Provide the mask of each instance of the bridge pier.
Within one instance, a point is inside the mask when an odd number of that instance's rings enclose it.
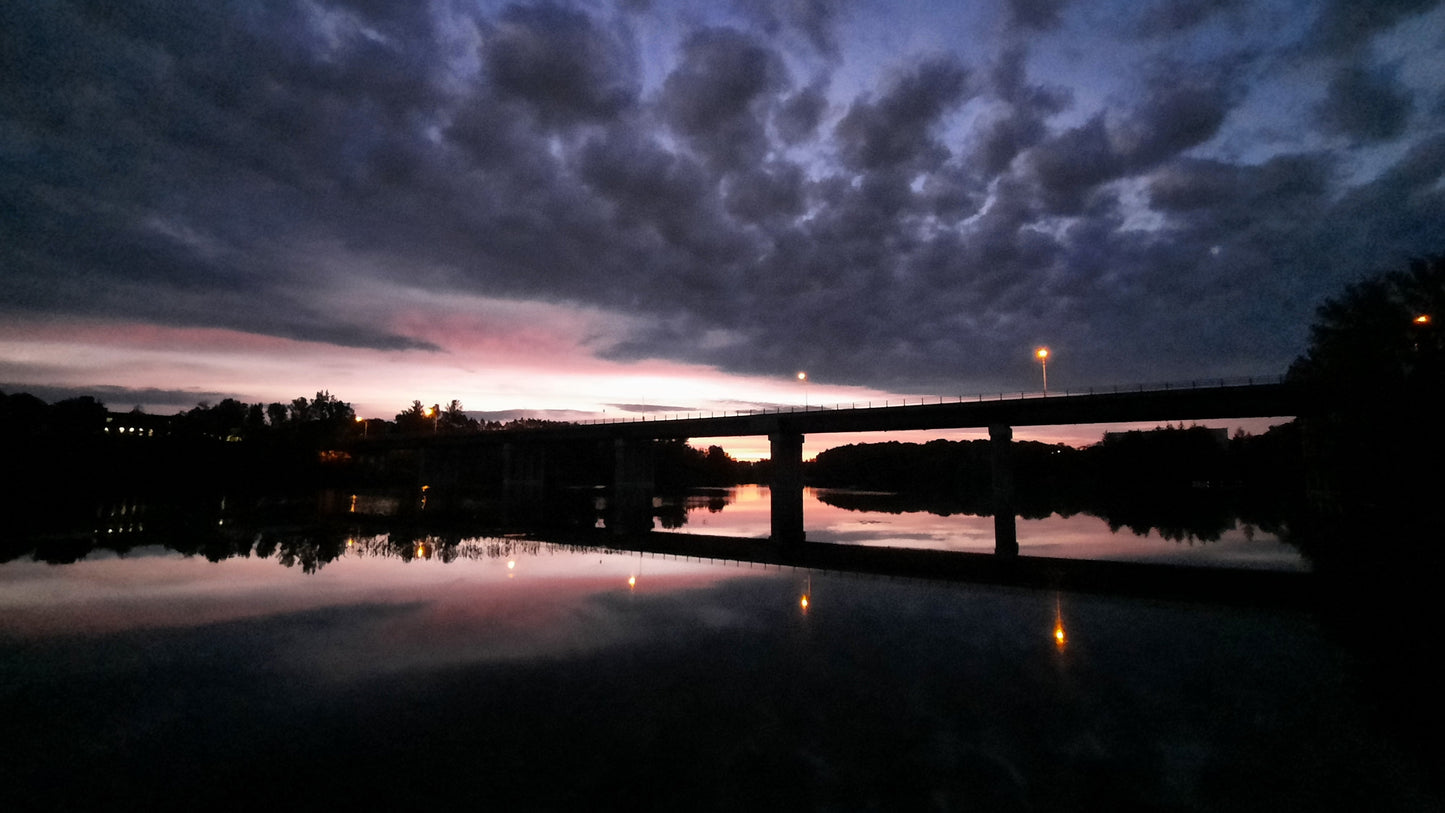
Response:
[[[775,542],[804,541],[802,451],[804,436],[799,432],[779,431],[769,435],[772,467],[771,498],[771,537]]]
[[[991,447],[992,491],[995,532],[995,554],[1001,556],[1016,556],[1019,551],[1016,529],[1016,513],[1014,489],[1012,435],[1011,425],[989,425]]]
[[[418,474],[419,484],[435,491],[446,491],[454,489],[461,485],[463,479],[461,474],[462,462],[459,455],[453,450],[432,447],[419,450],[418,458]]]
[[[542,445],[507,442],[502,447],[503,490],[504,504],[508,510],[519,508],[524,516],[543,503],[546,475],[546,450]]]
[[[614,440],[614,472],[610,508],[609,527],[616,533],[649,531],[653,528],[652,500],[654,489],[653,441],[618,438]]]

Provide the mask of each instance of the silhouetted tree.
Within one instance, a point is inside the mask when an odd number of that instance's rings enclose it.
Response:
[[[310,419],[327,425],[334,428],[344,428],[354,421],[355,415],[351,405],[336,398],[327,391],[318,391],[309,408]]]
[[[6,428],[5,434],[12,437],[38,434],[48,427],[49,407],[43,400],[28,393],[16,393],[11,395],[0,397],[0,424]]]
[[[1356,283],[1320,307],[1308,352],[1292,365],[1288,379],[1306,393],[1310,405],[1302,420],[1304,460],[1310,499],[1292,538],[1311,555],[1321,588],[1325,618],[1354,648],[1386,724],[1438,764],[1444,753],[1438,731],[1445,718],[1436,673],[1418,668],[1432,659],[1434,643],[1404,620],[1429,617],[1438,610],[1438,580],[1445,557],[1439,530],[1439,498],[1445,491],[1445,432],[1442,427],[1445,369],[1439,320],[1445,316],[1445,256],[1437,256]]]
[[[431,420],[426,414],[426,409],[419,400],[414,400],[409,408],[397,414],[395,418],[396,429],[400,432],[406,434],[415,434],[432,430]]]
[[[50,410],[52,427],[58,431],[73,435],[96,435],[103,431],[107,415],[107,411],[102,403],[90,396],[81,396],[60,401],[51,406]]]
[[[439,431],[453,433],[475,431],[477,427],[477,422],[465,414],[460,400],[453,399],[442,412],[438,420]]]
[[[1399,518],[1421,517],[1441,494],[1445,435],[1440,418],[1445,387],[1445,345],[1438,321],[1445,313],[1445,256],[1413,261],[1407,271],[1387,272],[1349,286],[1340,297],[1326,301],[1319,309],[1308,352],[1292,365],[1288,380],[1308,393],[1311,406],[1304,437],[1312,501],[1321,511],[1389,513]]]
[[[1380,401],[1380,389],[1406,395],[1438,395],[1445,373],[1442,369],[1445,354],[1438,320],[1445,316],[1445,255],[1413,261],[1407,271],[1392,271],[1363,280],[1348,287],[1341,296],[1326,301],[1318,310],[1307,353],[1293,363],[1288,376],[1293,382],[1319,389],[1354,406],[1367,406]]]
[[[311,419],[311,409],[310,402],[304,397],[297,397],[290,402],[288,413],[288,420],[293,423],[303,423]]]

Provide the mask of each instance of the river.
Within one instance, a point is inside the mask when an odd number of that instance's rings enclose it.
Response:
[[[1082,810],[1419,810],[1436,804],[1429,773],[1403,756],[1352,683],[1348,658],[1308,609],[1263,609],[867,576],[643,554],[606,545],[578,547],[506,535],[381,531],[299,521],[250,526],[223,512],[156,530],[145,506],[134,506],[127,522],[99,515],[88,548],[54,537],[12,547],[0,570],[0,731],[8,809],[297,806],[302,808],[463,806],[505,809]],[[1266,533],[1192,544],[1094,528],[1094,517],[1020,521],[1020,550],[1171,558],[1185,551],[1224,552],[1227,564],[1293,568]],[[810,541],[939,544],[984,551],[991,526],[975,518],[849,511],[813,493],[806,509]],[[766,492],[746,489],[687,500],[687,532],[751,533]]]

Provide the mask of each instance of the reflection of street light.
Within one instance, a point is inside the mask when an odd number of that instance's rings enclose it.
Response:
[[[1039,347],[1035,353],[1036,357],[1040,360],[1043,376],[1043,393],[1046,397],[1048,392],[1047,383],[1047,359],[1049,355],[1049,350],[1045,347]]]
[[[1066,636],[1062,620],[1061,607],[1061,598],[1056,594],[1056,621],[1053,632],[1055,643],[1058,648],[1063,649],[1066,644]]]
[[[808,380],[806,371],[799,371],[796,375],[797,379],[804,384],[804,392],[805,398],[804,400],[805,412],[808,406],[807,383]]]

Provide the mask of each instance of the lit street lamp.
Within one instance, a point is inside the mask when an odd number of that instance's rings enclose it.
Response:
[[[1039,347],[1035,353],[1036,357],[1040,360],[1043,376],[1043,393],[1046,397],[1048,392],[1047,381],[1047,360],[1050,351],[1045,347]]]
[[[805,397],[804,402],[805,411],[808,409],[808,401],[807,384],[808,378],[805,371],[799,371],[796,375],[797,379],[804,384],[804,393]]]

